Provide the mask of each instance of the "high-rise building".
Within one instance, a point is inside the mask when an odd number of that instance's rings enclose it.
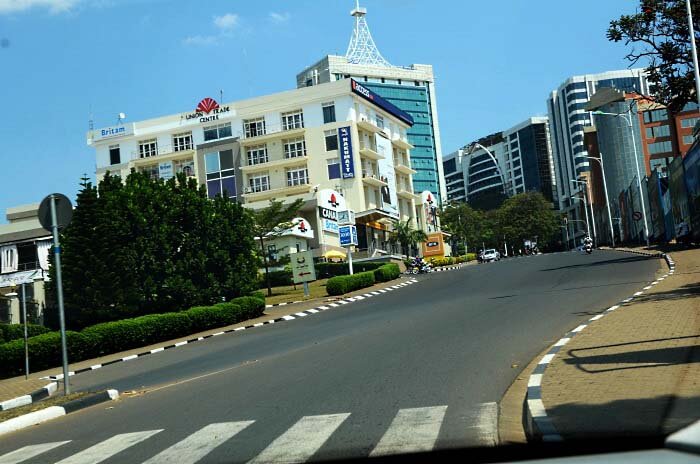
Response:
[[[442,155],[436,102],[435,83],[432,65],[416,64],[408,66],[393,66],[381,55],[372,38],[366,20],[366,9],[358,7],[352,10],[351,14],[355,19],[355,26],[348,49],[345,56],[328,55],[302,71],[297,76],[297,86],[300,88],[344,79],[353,78],[412,116],[415,124],[408,130],[408,140],[411,145],[411,160],[413,168],[418,172],[413,176],[413,188],[415,192],[432,191],[440,203],[446,198],[446,193],[442,162]]]
[[[590,114],[585,108],[592,95],[600,88],[609,87],[629,92],[633,92],[649,95],[649,87],[645,71],[641,69],[631,69],[575,76],[566,79],[557,90],[552,91],[547,101],[549,116],[555,177],[556,195],[559,210],[569,216],[577,225],[575,230],[570,231],[572,240],[583,234],[584,230],[576,220],[582,220],[577,213],[577,203],[572,196],[580,192],[580,185],[570,182],[591,169],[584,141],[584,127],[592,125]]]

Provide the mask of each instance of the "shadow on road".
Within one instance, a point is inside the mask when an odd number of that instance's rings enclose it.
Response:
[[[643,294],[635,298],[634,303],[675,300],[700,297],[700,284],[696,283],[690,283],[671,290]]]
[[[629,263],[643,261],[660,259],[661,257],[637,255],[628,257],[611,259],[584,263],[557,267],[553,268],[541,269],[540,272],[545,272],[566,269],[572,269],[585,267],[602,266],[616,264]]]

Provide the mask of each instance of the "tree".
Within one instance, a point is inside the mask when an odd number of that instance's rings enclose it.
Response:
[[[624,41],[625,45],[633,45],[626,57],[633,65],[641,62],[647,65],[649,83],[653,84],[654,100],[667,106],[669,112],[673,115],[679,113],[687,103],[695,100],[695,88],[691,47],[685,0],[640,0],[638,11],[611,21],[607,33],[608,40],[615,42]],[[698,44],[700,29],[698,22],[700,11],[700,0],[691,0],[691,7],[694,20],[695,40]]]
[[[410,248],[416,246],[418,243],[427,241],[427,236],[424,231],[415,229],[414,230],[409,220],[404,221],[396,220],[393,223],[393,230],[390,234],[390,243],[399,243],[402,249],[403,254],[409,255]]]
[[[486,214],[482,211],[474,209],[468,203],[460,202],[445,207],[441,211],[440,215],[443,228],[453,236],[456,241],[461,242],[466,242],[466,245],[480,246],[485,237],[492,235],[489,230],[491,225],[486,219]]]
[[[265,271],[265,276],[268,296],[272,295],[271,283],[269,277],[269,254],[266,250],[265,245],[265,240],[279,236],[295,225],[291,221],[296,216],[298,211],[303,204],[303,199],[298,199],[290,204],[285,205],[283,202],[272,199],[267,207],[253,211],[253,217],[254,221],[253,232],[259,242]]]
[[[537,239],[539,245],[546,245],[554,238],[559,226],[558,217],[550,204],[540,192],[526,192],[514,196],[505,201],[501,208],[496,213],[497,225],[496,232],[496,238],[506,237],[508,241],[514,241],[522,245],[525,240]]]

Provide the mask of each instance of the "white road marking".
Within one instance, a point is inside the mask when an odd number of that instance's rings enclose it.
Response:
[[[651,286],[651,285],[644,287],[643,286],[643,290],[648,290],[652,287]]]
[[[308,311],[306,312],[314,313],[318,313],[319,311],[319,310],[312,308],[305,311]],[[327,307],[326,308],[327,310]]]
[[[324,310],[328,310],[329,308],[329,306],[327,306],[323,305],[325,306],[320,306],[317,308]]]
[[[239,328],[235,328],[234,331],[238,331],[245,330],[245,327],[237,327]]]
[[[637,296],[639,296],[643,294],[643,292],[641,291],[637,291],[639,292],[636,292],[632,295],[636,297]]]
[[[294,314],[297,316],[302,317],[308,316],[307,315],[307,314],[303,312],[298,312]]]
[[[583,330],[588,325],[583,324],[581,325],[580,325],[571,331],[574,332],[579,332]]]
[[[296,319],[292,316],[288,315],[284,316],[283,315],[282,319],[287,320],[292,320]]]
[[[477,410],[474,419],[468,428],[475,431],[475,433],[470,435],[475,435],[477,438],[480,445],[485,446],[496,446],[498,443],[498,408],[495,402],[481,404]]]
[[[433,449],[440,430],[447,406],[437,406],[420,408],[400,409],[386,432],[371,453],[369,457],[412,452],[429,451]]]
[[[127,356],[122,358],[122,361],[126,361],[135,359],[139,356],[135,354],[133,355]]]
[[[191,464],[198,462],[217,447],[237,434],[253,423],[255,421],[242,421],[236,422],[215,423],[208,425],[149,459],[143,464],[170,464],[174,463]]]
[[[528,387],[541,386],[541,383],[543,375],[541,374],[533,374],[529,377],[528,382]]]
[[[547,354],[543,356],[543,357],[539,362],[538,364],[548,364],[554,358],[555,354]]]
[[[57,464],[82,464],[87,463],[96,464],[110,458],[120,452],[149,438],[154,435],[162,431],[162,429],[158,430],[154,430],[138,432],[119,434],[112,437],[58,462]]]
[[[188,343],[187,341],[182,341],[174,344],[175,347],[182,346]]]
[[[54,442],[35,445],[26,446],[6,454],[0,457],[0,464],[16,464],[33,458],[34,457],[51,450],[57,447],[70,442],[70,440],[66,441]]]
[[[151,354],[158,353],[156,352],[164,351],[164,347],[159,347],[161,348],[157,348],[150,351]]]
[[[563,338],[562,338],[555,343],[554,346],[562,346],[569,342],[570,340],[570,338],[565,337]]]
[[[589,319],[589,321],[594,321],[599,319],[603,317],[603,314],[598,314],[600,315],[597,315]]]
[[[331,435],[348,417],[349,413],[309,416],[303,417],[283,434],[276,439],[255,458],[249,464],[264,463],[288,463],[305,462],[326,442]]]

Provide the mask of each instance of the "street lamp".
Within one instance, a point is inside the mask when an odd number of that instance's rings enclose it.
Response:
[[[503,190],[504,195],[508,195],[506,191],[506,184],[505,177],[496,158],[491,151],[481,144],[477,142],[473,142],[469,151],[470,155],[473,151],[473,147],[478,147],[485,151],[494,163],[497,171],[501,179]]]
[[[606,182],[604,166],[602,156],[603,156],[601,153],[600,157],[587,156],[588,159],[595,160],[600,164],[603,181],[604,190],[606,202],[606,208],[610,226],[610,230],[612,247],[615,248],[614,229],[610,208],[610,203],[608,195],[607,183]]]
[[[647,248],[649,245],[649,237],[645,203],[641,183],[641,176],[639,166],[639,162],[636,145],[634,130],[632,123],[631,106],[626,113],[614,113],[599,111],[593,111],[593,114],[600,115],[605,115],[621,117],[626,121],[630,130],[635,161],[635,165],[637,176],[637,181],[642,209],[644,232]]]
[[[595,225],[595,221],[592,202],[587,202],[588,194],[587,181],[577,180],[572,179],[569,181],[576,183],[584,184],[586,187],[584,191],[584,208],[586,213],[587,221],[588,221],[588,203],[590,204],[591,212],[591,217],[593,232],[593,236],[594,242],[597,242],[596,237]],[[590,228],[588,228],[588,233],[590,237]]]

